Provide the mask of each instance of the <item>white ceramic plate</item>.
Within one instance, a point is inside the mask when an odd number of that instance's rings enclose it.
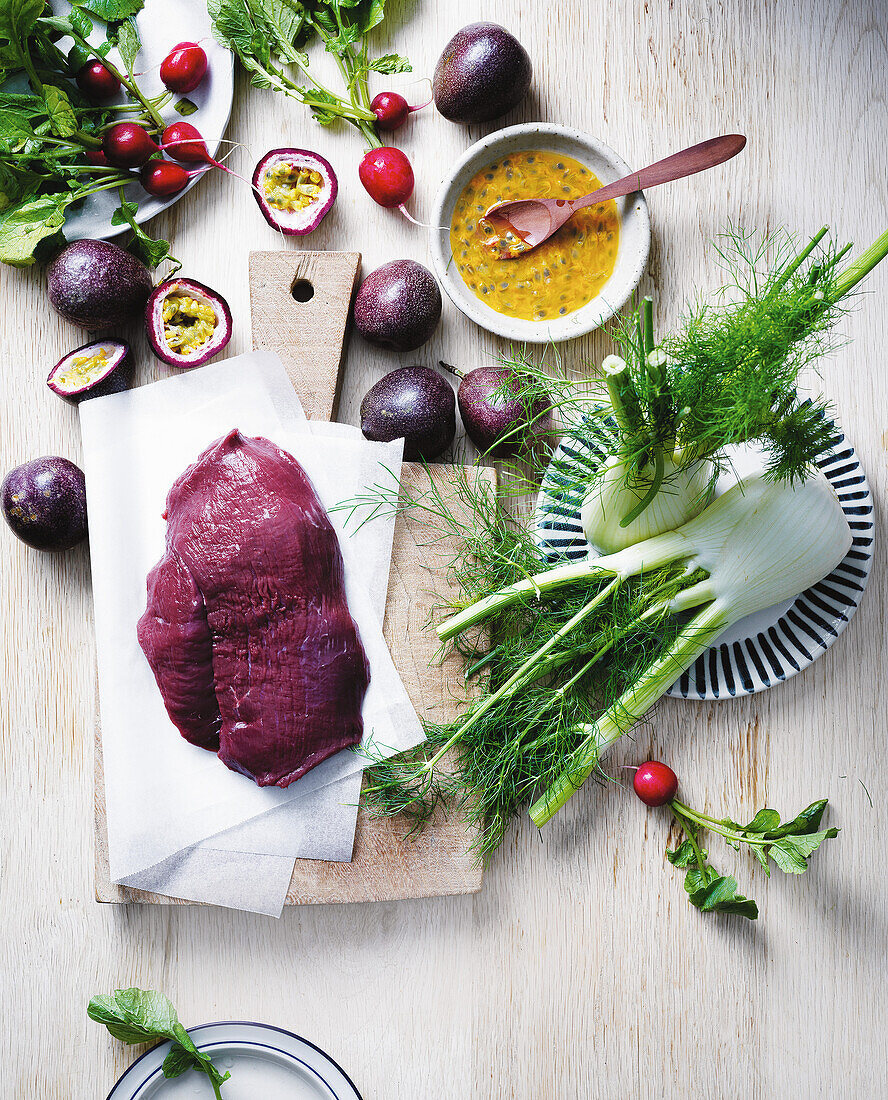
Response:
[[[647,263],[651,236],[649,214],[643,194],[636,193],[616,201],[621,221],[619,247],[614,271],[598,295],[583,307],[561,318],[543,322],[511,318],[490,308],[467,287],[452,260],[449,229],[434,229],[431,238],[432,261],[439,281],[452,301],[465,315],[490,332],[521,343],[559,342],[585,335],[599,327],[619,310],[636,288]],[[509,127],[489,135],[470,147],[458,161],[443,182],[436,198],[432,221],[438,227],[450,227],[456,202],[471,178],[486,165],[510,153],[528,149],[550,151],[572,157],[586,166],[605,184],[629,174],[631,169],[612,149],[592,136],[571,128],[545,123],[531,123]]]
[[[159,64],[173,47],[184,40],[198,42],[206,52],[208,60],[207,74],[197,89],[185,96],[199,108],[187,118],[204,136],[211,155],[216,155],[230,115],[233,95],[233,56],[213,39],[209,15],[203,0],[146,0],[145,6],[136,17],[142,48],[136,60],[135,70],[146,74],[137,78],[139,86],[149,98],[164,91],[159,74]],[[63,231],[67,240],[86,238],[110,238],[128,230],[128,226],[111,226],[111,216],[119,204],[117,190],[88,196],[79,209],[69,212]],[[135,182],[126,187],[127,198],[139,204],[138,222],[142,223],[173,204],[200,181],[196,176],[179,195],[167,200],[152,198]],[[183,96],[175,95],[161,113],[168,122],[182,119],[173,106]],[[53,0],[52,9],[58,14],[68,13],[70,5],[62,0]],[[103,39],[99,21],[94,19],[97,28],[91,38],[97,42]],[[70,45],[70,39],[61,39],[60,46],[65,52]]]
[[[854,614],[865,589],[872,563],[874,534],[872,494],[855,452],[836,425],[833,445],[819,456],[817,463],[838,496],[854,537],[850,552],[828,577],[793,599],[744,618],[726,631],[666,693],[673,698],[714,699],[757,693],[789,678],[810,665],[835,642]],[[611,450],[614,424],[606,419],[594,421],[595,431],[583,441],[568,435],[562,440],[541,483],[535,519],[537,541],[546,559],[577,560],[598,554],[585,539],[580,518],[580,509],[588,479]],[[715,494],[721,494],[741,477],[763,469],[760,452],[750,446],[728,450],[734,469],[719,480]]]
[[[224,1100],[362,1100],[356,1087],[334,1060],[310,1042],[286,1030],[258,1023],[233,1021],[208,1024],[188,1029],[197,1049],[209,1053],[220,1072],[230,1071],[232,1077],[223,1087]],[[165,1079],[161,1068],[171,1044],[163,1043],[149,1051],[130,1066],[108,1095],[107,1100],[212,1100],[212,1086],[204,1075],[189,1069],[179,1078]]]

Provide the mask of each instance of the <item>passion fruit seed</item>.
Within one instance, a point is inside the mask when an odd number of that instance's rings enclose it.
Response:
[[[68,367],[56,376],[55,381],[62,387],[72,389],[79,389],[91,380],[96,375],[102,373],[109,364],[109,356],[106,347],[100,347],[92,354],[86,354],[74,357]]]
[[[263,189],[267,203],[277,209],[290,212],[305,209],[317,200],[323,186],[323,178],[319,172],[306,166],[291,164],[281,161],[268,169],[263,178]]]
[[[204,347],[213,335],[218,321],[215,310],[209,302],[182,294],[172,293],[164,299],[162,310],[164,338],[169,348],[173,351],[183,355],[189,355]]]

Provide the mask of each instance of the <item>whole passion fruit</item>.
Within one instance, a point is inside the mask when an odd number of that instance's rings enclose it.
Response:
[[[280,148],[269,151],[257,164],[252,176],[253,194],[268,224],[287,235],[305,235],[316,229],[333,205],[337,197],[338,183],[334,170],[327,160],[312,151],[292,148]]]
[[[100,330],[123,324],[135,317],[144,306],[152,290],[152,280],[147,268],[133,256],[118,246],[102,240],[78,240],[66,246],[47,268],[47,288],[50,302],[60,315],[73,324],[92,330]]]
[[[361,406],[361,431],[367,439],[387,442],[400,437],[405,439],[404,460],[434,460],[451,445],[456,427],[456,402],[452,388],[439,373],[428,367],[416,365],[396,369],[383,377],[367,391]]]
[[[412,351],[428,341],[438,324],[442,311],[442,300],[440,290],[432,274],[422,265],[412,260],[404,259],[386,263],[372,272],[362,283],[355,300],[354,311],[355,326],[364,338],[372,344],[399,352]]]
[[[52,369],[47,379],[48,387],[65,400],[77,404],[84,400],[122,391],[129,387],[132,375],[132,367],[128,344],[121,340],[105,339],[84,345],[65,355]]]
[[[147,335],[154,354],[165,363],[182,368],[197,366],[209,360],[225,347],[231,338],[232,322],[229,306],[222,296],[196,280],[175,278],[158,286],[149,298],[145,312]]]
[[[532,77],[532,63],[522,44],[502,26],[491,22],[477,22],[459,30],[445,47],[436,65],[433,81],[433,95],[438,111],[450,121],[465,123],[483,122],[500,117],[518,104],[528,91]]]
[[[87,518],[85,480],[82,470],[67,459],[57,456],[42,456],[15,468],[7,474],[0,489],[4,517],[15,535],[32,548],[44,551],[64,551],[80,543],[87,535]]]
[[[548,394],[531,393],[514,372],[506,366],[483,366],[467,372],[441,361],[439,365],[460,379],[457,395],[459,411],[467,433],[479,451],[497,458],[506,458],[530,453],[548,439],[552,430],[551,401]]]

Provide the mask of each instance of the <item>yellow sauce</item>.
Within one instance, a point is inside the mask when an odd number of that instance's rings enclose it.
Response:
[[[449,237],[454,263],[467,286],[492,309],[512,317],[545,322],[576,311],[597,295],[614,270],[619,243],[619,217],[614,200],[578,211],[564,226],[533,251],[510,260],[496,259],[484,245],[485,233],[477,231],[487,209],[497,202],[523,198],[575,198],[597,189],[602,184],[589,169],[573,159],[553,152],[531,151],[513,153],[479,171],[457,199]]]

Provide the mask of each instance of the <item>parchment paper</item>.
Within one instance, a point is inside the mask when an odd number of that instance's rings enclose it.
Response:
[[[210,443],[233,427],[274,440],[302,463],[328,509],[379,479],[379,462],[397,470],[400,457],[389,448],[349,438],[349,433],[323,427],[316,437],[292,424],[299,419],[295,397],[279,361],[268,353],[252,353],[138,389],[81,404],[91,541],[111,878],[148,888],[144,874],[150,868],[154,889],[265,912],[279,911],[289,878],[285,860],[310,848],[312,858],[342,857],[344,846],[350,852],[363,757],[348,750],[325,762],[286,790],[262,789],[223,766],[214,755],[184,742],[166,715],[156,684],[135,637],[135,625],[145,606],[145,577],[164,549],[163,503],[171,483]],[[369,598],[367,584],[384,595],[391,549],[391,533],[374,544],[370,523],[358,554],[354,536],[341,535],[348,600],[371,664],[371,685],[364,704],[365,734],[398,752],[423,739],[421,728],[382,638],[379,615]],[[281,867],[238,892],[226,854],[240,849]],[[286,813],[268,811],[291,806],[347,777],[352,783],[311,802],[311,841],[307,844],[303,817],[286,837]],[[220,835],[248,821],[253,824],[242,836],[226,836],[223,849]],[[182,876],[201,880],[186,894]],[[178,886],[172,890],[157,885],[158,877]],[[333,524],[341,529],[344,516],[333,513]],[[188,864],[200,867],[199,876],[187,873]],[[218,889],[212,887],[214,851]]]

